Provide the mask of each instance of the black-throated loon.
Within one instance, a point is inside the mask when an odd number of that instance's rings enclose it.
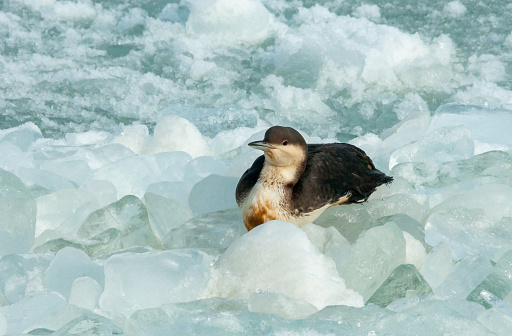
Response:
[[[252,148],[259,149],[264,152],[242,176],[236,188],[236,200],[242,212],[244,224],[248,230],[271,220],[283,220],[300,226],[313,221],[328,208],[335,205],[365,202],[378,186],[392,182],[393,178],[376,169],[371,159],[358,147],[344,143],[318,144],[307,144],[299,132],[290,127],[274,126],[267,130],[263,140],[249,143]]]

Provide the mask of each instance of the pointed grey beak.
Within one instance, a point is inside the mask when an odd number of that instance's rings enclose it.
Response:
[[[275,149],[275,147],[263,141],[255,141],[248,144],[250,147],[264,151],[271,149]]]

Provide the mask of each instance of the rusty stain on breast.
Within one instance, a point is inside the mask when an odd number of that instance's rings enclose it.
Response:
[[[269,221],[277,219],[276,214],[272,210],[272,206],[271,208],[270,202],[266,201],[262,203],[258,203],[255,205],[251,205],[248,210],[244,216],[244,224],[248,231],[251,230],[257,226]]]

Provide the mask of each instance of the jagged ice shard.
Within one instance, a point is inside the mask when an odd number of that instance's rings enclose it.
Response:
[[[487,1],[435,0],[429,2],[391,1],[179,0],[166,1],[8,0],[0,2],[0,334],[66,335],[75,334],[114,335],[226,334],[329,335],[509,335],[512,324],[512,87],[512,6],[508,0]],[[285,222],[269,222],[247,233],[233,195],[238,180],[259,154],[248,146],[274,124],[296,127],[309,143],[348,142],[363,149],[381,170],[395,178],[392,184],[378,188],[365,204],[333,207],[315,221],[300,228]]]

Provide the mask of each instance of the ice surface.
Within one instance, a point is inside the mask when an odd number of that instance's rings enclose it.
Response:
[[[76,318],[69,322],[61,328],[55,331],[52,335],[58,336],[73,335],[123,335],[122,329],[117,326],[110,320],[102,316],[89,312],[85,314]]]
[[[194,157],[208,155],[212,152],[203,137],[195,125],[183,118],[173,115],[161,119],[154,129],[154,134],[152,142],[148,147],[147,152],[151,154],[169,151],[183,151]]]
[[[455,297],[464,299],[469,295],[471,291],[487,277],[492,270],[492,266],[490,260],[482,256],[470,256],[461,260],[454,266],[453,271],[446,276],[440,285],[435,288],[434,292],[438,297],[445,298]]]
[[[6,334],[15,333],[22,333],[33,325],[43,320],[55,311],[56,311],[62,308],[67,304],[60,294],[49,292],[51,293],[42,293],[33,297],[28,297],[12,305],[0,308],[0,314],[2,314],[6,321]]]
[[[251,312],[258,312],[268,314],[273,314],[278,315],[284,318],[293,319],[299,319],[304,318],[317,312],[317,308],[310,303],[303,300],[299,300],[293,299],[285,295],[273,292],[256,292],[251,294],[249,298],[248,307]]]
[[[32,198],[8,198],[0,197],[0,213],[2,214],[0,218],[0,256],[15,253],[21,253],[28,252],[34,240],[36,228],[36,214],[37,210],[36,203]]]
[[[482,209],[469,209],[461,207],[453,206],[446,212],[436,212],[426,219],[425,230],[425,234],[426,240],[430,245],[435,246],[442,242],[447,243],[450,247],[453,257],[457,260],[469,255],[481,255],[493,260],[497,260],[502,253],[512,248],[512,218],[506,217],[498,219],[487,216]],[[504,194],[497,194],[497,198],[506,197]]]
[[[37,198],[37,216],[35,232],[36,237],[46,230],[58,230],[62,232],[75,232],[87,216],[98,207],[98,202],[94,195],[90,193],[72,188],[66,188],[47,195],[42,196]]]
[[[487,291],[494,295],[500,299],[505,299],[512,289],[512,280],[510,276],[512,269],[512,250],[509,250],[500,258],[489,275],[468,295],[467,300],[476,302],[489,309],[491,306],[482,295],[481,291]]]
[[[97,281],[90,277],[84,276],[85,277],[76,278],[73,282],[70,292],[68,303],[90,310],[92,310],[98,306],[99,298],[102,292],[102,288]]]
[[[79,237],[91,239],[112,229],[119,232],[121,247],[126,248],[134,246],[145,246],[158,247],[159,243],[152,230],[149,221],[148,213],[145,205],[136,196],[125,196],[118,201],[109,205],[90,214],[81,225],[77,233]]]
[[[181,202],[177,200],[168,198],[151,193],[145,193],[144,199],[149,217],[149,222],[150,222],[155,234],[160,241],[162,241],[169,231],[183,224],[192,217],[192,212],[186,203]]]
[[[163,242],[164,247],[169,249],[188,248],[186,247],[199,249],[211,254],[220,254],[226,250],[232,242],[246,232],[246,228],[242,225],[242,216],[238,209],[226,210],[199,216],[191,219],[182,225],[169,231]]]
[[[377,225],[376,222],[365,207],[350,205],[346,206],[338,206],[327,209],[314,223],[327,228],[332,226],[336,228],[350,243],[354,243],[362,232]]]
[[[428,162],[441,163],[451,161],[467,159],[474,155],[474,142],[468,129],[462,126],[456,127],[445,127],[436,129],[432,131],[419,140],[411,144],[405,146],[398,149],[391,155],[389,163],[389,170],[398,164],[408,162]]]
[[[103,166],[100,168],[94,171],[91,178],[97,180],[105,180],[111,182],[117,191],[117,199],[127,195],[134,195],[138,197],[142,197],[148,185],[157,181],[160,173],[157,163],[151,158],[143,156],[127,156],[123,158]]]
[[[456,18],[460,16],[465,14],[467,10],[466,8],[460,1],[456,0],[457,1],[452,1],[447,3],[444,7],[444,12],[448,15],[454,18]]]
[[[13,304],[25,298],[25,296],[32,296],[44,290],[42,279],[46,270],[51,262],[49,256],[31,255],[21,255],[11,254],[5,256],[0,259],[0,306],[4,306]]]
[[[192,2],[190,15],[187,21],[187,30],[193,34],[205,35],[214,41],[220,43],[252,43],[261,41],[268,37],[270,25],[272,21],[272,16],[261,2],[253,0],[244,0],[240,1],[228,0],[222,0],[206,1],[198,0]]]
[[[209,267],[211,259],[207,254],[191,249],[184,249],[150,253],[126,253],[110,257],[105,263],[105,288],[100,298],[100,308],[105,311],[123,314],[127,317],[136,310],[153,307],[157,307],[165,303],[193,301],[197,299],[207,284],[209,277]]]
[[[214,174],[211,174],[195,184],[190,193],[189,200],[189,205],[195,216],[203,214],[237,207],[235,199],[235,191],[239,178],[227,177]]]
[[[432,290],[428,284],[418,271],[414,265],[406,264],[402,264],[393,270],[389,277],[382,284],[372,296],[368,299],[367,304],[372,303],[382,307],[385,307],[396,299],[405,297],[420,296],[427,296],[432,293]]]
[[[427,255],[425,248],[420,241],[417,240],[411,235],[407,232],[403,232],[404,237],[406,244],[406,256],[405,263],[414,265],[419,271],[422,267]]]
[[[69,247],[65,247],[57,253],[46,271],[43,281],[46,288],[56,291],[63,295],[66,299],[69,298],[73,283],[76,279],[84,276],[88,276],[98,282],[102,288],[105,282],[103,268],[92,260],[82,251]]]
[[[430,253],[428,254],[420,271],[422,275],[429,284],[434,290],[441,284],[447,275],[453,271],[453,262],[450,251],[449,247],[445,242],[434,247]]]
[[[351,253],[351,246],[347,239],[343,237],[335,227],[323,228],[311,223],[309,223],[301,228],[308,235],[308,239],[325,255],[333,259],[339,274],[342,274],[348,264]]]
[[[405,262],[406,254],[406,244],[403,233],[394,223],[389,223],[382,226],[372,228],[359,237],[352,249],[352,254],[345,270],[342,275],[346,282],[348,287],[356,291],[362,295],[365,301],[369,299],[397,266]]]
[[[363,302],[361,296],[345,286],[345,281],[339,277],[334,262],[320,253],[317,247],[311,243],[304,232],[292,224],[279,221],[272,221],[259,226],[241,237],[232,244],[217,261],[212,271],[212,278],[202,297],[214,297],[218,296],[237,299],[248,298],[258,290],[275,292],[297,300],[302,300],[310,303],[319,309],[331,304],[342,304],[354,306],[362,306]],[[281,240],[285,235],[287,240]],[[302,280],[307,277],[307,282]]]

